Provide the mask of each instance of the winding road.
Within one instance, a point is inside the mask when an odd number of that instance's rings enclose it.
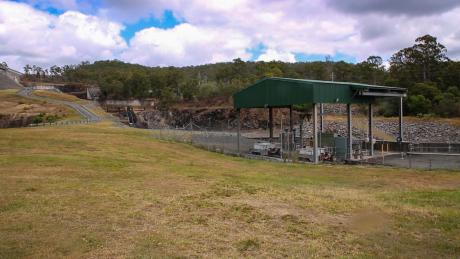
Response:
[[[76,111],[86,119],[86,122],[97,122],[101,121],[101,117],[99,116],[83,105],[73,102],[61,100],[54,99],[45,97],[37,96],[33,94],[34,89],[29,87],[24,87],[26,88],[21,89],[17,94],[24,97],[37,100],[44,101],[56,104],[64,105],[69,107],[75,110]]]

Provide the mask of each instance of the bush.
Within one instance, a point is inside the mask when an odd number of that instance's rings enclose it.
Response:
[[[34,117],[32,121],[33,124],[43,123],[44,121],[45,114],[44,113],[40,113],[40,114]]]
[[[56,122],[59,118],[59,116],[57,115],[47,115],[44,113],[40,113],[40,114],[34,117],[32,121],[33,124],[46,123],[52,123]]]
[[[45,121],[49,123],[53,123],[57,121],[59,118],[59,116],[57,115],[48,115],[45,117]]]
[[[442,116],[445,117],[459,116],[460,114],[460,98],[459,98],[448,92],[449,93],[443,93],[442,98],[439,102],[438,106],[436,108],[437,113]]]
[[[431,101],[427,99],[422,95],[415,95],[409,97],[407,103],[409,109],[409,113],[414,114],[426,114],[432,112],[432,105]]]

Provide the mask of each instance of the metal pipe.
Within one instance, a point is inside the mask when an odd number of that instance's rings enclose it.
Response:
[[[317,117],[317,105],[315,102],[313,105],[313,161],[316,165],[318,162],[318,136],[317,125],[318,121]]]
[[[374,155],[373,136],[373,108],[372,103],[369,103],[368,114],[369,125],[368,126],[369,147],[369,155],[372,156]]]
[[[348,133],[347,131],[348,136],[347,143],[347,155],[349,160],[353,159],[352,158],[352,117],[351,104],[347,104],[347,125]]]
[[[304,118],[305,117],[301,116],[299,126],[299,132],[300,148],[304,147],[303,146],[303,124]]]
[[[324,104],[320,103],[320,122],[319,139],[319,146],[322,147],[322,141],[323,125],[323,114],[324,108],[323,110],[323,105]]]
[[[320,133],[323,133],[323,118],[324,108],[322,103],[319,104],[320,108],[320,118],[319,123],[320,129]]]
[[[401,143],[403,140],[403,98],[401,95],[400,99],[399,110],[399,139]]]
[[[240,117],[240,109],[238,109],[237,112],[237,152],[239,156],[241,155],[240,150],[240,130],[241,126]]]
[[[292,116],[293,118],[292,113],[292,105],[290,105],[289,108],[290,125],[289,127],[290,127],[288,135],[289,137],[289,151],[293,150],[293,142],[292,144],[293,140],[292,134],[293,132],[293,121]]]
[[[283,158],[283,124],[284,116],[281,114],[280,132],[280,143],[281,141],[280,156],[282,160]]]
[[[271,143],[273,140],[273,108],[271,107],[269,107],[269,139]]]

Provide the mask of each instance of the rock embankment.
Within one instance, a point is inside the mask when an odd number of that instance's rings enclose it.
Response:
[[[0,114],[0,128],[24,127],[25,127],[32,123],[35,117],[35,116],[22,115],[18,114]]]
[[[417,143],[460,143],[460,127],[451,124],[438,119],[433,119],[433,121],[410,121],[404,122],[403,127],[404,138],[412,142]],[[381,121],[377,120],[374,126],[396,137],[399,133],[399,124],[396,120],[394,121],[385,120]]]
[[[218,130],[235,130],[237,126],[236,112],[229,108],[201,109],[173,109],[169,111],[163,111],[155,110],[138,112],[138,126],[145,128],[176,128]],[[445,120],[435,118],[429,121],[413,118],[404,121],[404,139],[414,143],[460,143],[460,127],[452,124]],[[263,109],[252,109],[250,110],[242,110],[241,115],[241,126],[243,130],[266,130],[268,127],[268,112]],[[380,131],[392,138],[396,139],[399,133],[399,126],[397,118],[375,118],[374,123],[376,130]],[[324,127],[325,132],[336,133],[343,136],[347,135],[347,127],[346,122],[343,118],[335,120],[331,117],[326,116]],[[279,129],[282,118],[287,128],[289,113],[287,109],[275,111],[274,116],[275,127]],[[353,136],[359,139],[363,139],[367,138],[367,127],[353,127]],[[304,132],[306,137],[310,137],[312,133],[312,125],[305,118],[304,125]],[[339,114],[343,113],[343,107],[338,106],[336,107],[328,107],[327,114]],[[295,127],[298,128],[299,114],[294,111],[293,116]],[[356,109],[353,113],[359,113]]]

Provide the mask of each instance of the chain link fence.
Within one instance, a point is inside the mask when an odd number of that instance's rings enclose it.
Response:
[[[451,170],[460,170],[460,154],[436,153],[413,153],[409,152],[407,153],[386,155],[383,157],[374,158],[374,163],[379,164],[392,166],[406,168],[410,168],[430,170],[440,169]]]
[[[365,158],[363,162],[375,164],[386,165],[405,168],[411,168],[431,170],[437,169],[460,170],[460,144],[437,143],[409,145],[408,143],[402,148],[403,152],[400,152],[399,144],[395,142],[392,149],[386,142],[383,157],[380,150],[376,147],[376,156],[370,160]],[[221,131],[214,129],[205,129],[195,126],[194,129],[189,128],[172,129],[168,128],[156,129],[151,129],[153,138],[190,144],[210,151],[233,155],[238,155],[237,133],[233,130],[226,129]],[[263,138],[249,138],[243,134],[240,137],[240,154],[249,157],[261,159],[278,160],[273,157],[251,155],[254,146],[257,142],[266,140]],[[285,151],[283,157],[289,161],[302,161],[301,157],[296,157],[296,153],[289,152],[288,148],[283,146]],[[325,150],[331,154],[335,154],[335,150]],[[354,158],[359,160],[359,157]]]
[[[171,141],[186,143],[208,150],[231,155],[238,155],[238,140],[236,132],[226,131],[204,130],[171,129],[151,129],[154,138]],[[240,138],[240,154],[248,154],[257,141],[255,139],[251,139],[241,135]]]
[[[28,127],[37,127],[52,126],[71,125],[84,124],[88,124],[90,123],[100,121],[98,120],[92,120],[89,119],[85,120],[77,120],[61,121],[51,122],[33,123],[28,125]]]

